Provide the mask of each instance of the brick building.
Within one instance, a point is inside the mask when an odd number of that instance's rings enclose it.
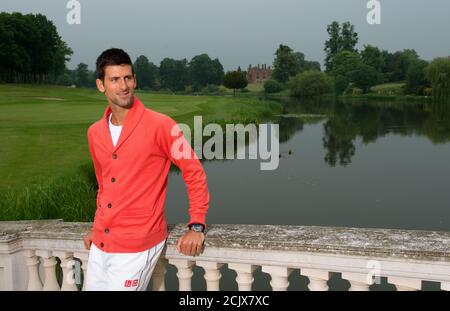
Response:
[[[258,66],[252,67],[250,64],[247,70],[247,75],[246,77],[248,81],[248,83],[263,83],[267,80],[271,78],[272,70],[270,67],[265,64],[264,63],[261,67],[259,63]]]

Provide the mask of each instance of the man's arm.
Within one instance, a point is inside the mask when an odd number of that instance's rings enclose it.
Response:
[[[187,189],[189,201],[189,225],[195,224],[200,224],[206,227],[206,216],[209,206],[209,194],[206,176],[202,165],[192,149],[185,139],[176,122],[168,118],[164,124],[163,128],[161,145],[165,153],[173,164],[180,168]],[[183,254],[193,256],[197,255],[201,252],[205,238],[203,232],[197,232],[193,230],[189,230],[177,241],[177,250]],[[176,142],[178,143],[183,140],[183,146],[187,148],[183,153],[184,156],[174,153],[172,147]],[[177,135],[172,135],[173,132]]]

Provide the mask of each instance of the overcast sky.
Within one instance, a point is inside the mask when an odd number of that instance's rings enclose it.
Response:
[[[0,12],[42,13],[55,23],[60,35],[74,51],[68,68],[73,68],[80,62],[87,63],[93,70],[96,58],[105,48],[120,47],[126,50],[134,61],[136,57],[143,54],[157,65],[165,57],[190,59],[194,56],[203,53],[208,53],[211,58],[219,58],[226,71],[240,66],[244,69],[250,64],[272,64],[275,51],[279,44],[286,44],[295,50],[305,53],[307,59],[319,61],[323,65],[324,54],[323,49],[327,37],[326,26],[332,21],[349,21],[354,24],[359,35],[359,48],[366,44],[371,44],[390,51],[412,48],[417,50],[421,57],[428,60],[441,56],[450,56],[450,0],[381,0],[382,15],[380,25],[369,25],[366,20],[368,0],[125,0],[81,0],[81,25],[69,25],[66,20],[68,0],[0,0]]]

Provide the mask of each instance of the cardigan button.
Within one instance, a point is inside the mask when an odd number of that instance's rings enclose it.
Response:
[[[107,207],[110,208],[112,208],[112,204],[110,203],[108,203]]]
[[[107,228],[104,230],[105,234],[108,234],[109,233],[109,229]]]
[[[104,247],[104,243],[102,241],[100,244],[100,247]]]
[[[113,159],[117,159],[117,154],[114,153],[112,156]]]
[[[111,178],[111,182],[113,183],[117,180],[114,178],[115,177]]]

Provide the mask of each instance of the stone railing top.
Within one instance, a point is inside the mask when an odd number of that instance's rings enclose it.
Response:
[[[13,239],[29,237],[32,238],[57,239],[65,239],[76,240],[81,239],[84,234],[90,229],[93,223],[64,222],[60,219],[53,220],[6,221],[0,221],[0,243]]]
[[[346,255],[425,260],[450,262],[450,232],[438,231],[425,231],[386,229],[303,226],[281,225],[248,225],[210,224],[207,229],[205,247],[228,248],[234,248],[252,250],[327,253],[339,255]],[[0,222],[0,243],[20,238],[31,238],[67,240],[79,240],[89,229],[92,223],[64,222],[60,220],[44,220],[40,221],[28,221]],[[177,240],[186,231],[186,225],[169,225],[168,245],[175,245]]]

